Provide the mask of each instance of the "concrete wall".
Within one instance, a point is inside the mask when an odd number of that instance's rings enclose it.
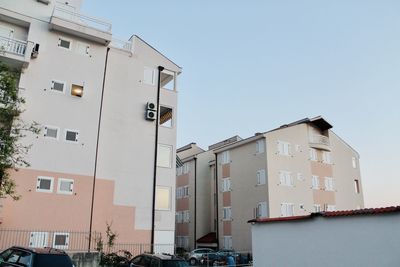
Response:
[[[258,223],[252,226],[252,234],[254,267],[277,266],[285,267],[298,266],[317,267],[321,266],[332,267],[341,266],[345,267],[349,266],[382,266],[389,267],[399,266],[400,256],[398,252],[400,248],[400,230],[398,226],[400,222],[400,213],[371,215],[325,218],[321,217],[296,221]]]

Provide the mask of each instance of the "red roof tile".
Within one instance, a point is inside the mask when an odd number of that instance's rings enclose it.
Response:
[[[312,213],[308,215],[301,216],[281,217],[273,218],[253,219],[248,221],[248,223],[263,223],[281,221],[289,221],[307,219],[315,217],[341,217],[346,216],[367,215],[371,215],[391,213],[396,212],[400,212],[400,206],[392,206],[390,207],[374,208],[370,208],[355,210],[334,211],[328,212]]]

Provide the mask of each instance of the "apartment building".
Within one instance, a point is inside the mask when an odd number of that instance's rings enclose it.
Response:
[[[252,218],[267,218],[297,216],[323,211],[346,210],[363,208],[363,200],[359,162],[359,154],[331,130],[332,125],[321,117],[303,119],[264,133],[258,133],[244,140],[237,136],[212,145],[205,153],[192,145],[178,149],[178,155],[182,160],[190,164],[186,171],[178,169],[177,182],[188,178],[189,204],[189,214],[193,214],[193,210],[203,210],[195,215],[197,228],[201,225],[202,232],[194,232],[193,227],[194,222],[189,220],[187,228],[188,232],[186,243],[177,243],[189,249],[196,247],[207,246],[247,251],[251,251],[251,231],[247,221]],[[208,192],[209,202],[196,201],[201,197],[195,195],[197,191]],[[190,182],[200,172],[199,168],[202,168],[201,172],[209,174],[198,177],[196,185]],[[205,154],[209,155],[203,163],[199,161]],[[203,220],[204,210],[208,210],[207,219]],[[199,182],[199,178],[207,180]],[[206,209],[200,205],[208,205]],[[185,171],[189,174],[184,178]],[[196,161],[190,160],[197,157]],[[181,236],[176,236],[178,241]],[[190,205],[196,205],[195,209]]]
[[[144,244],[173,244],[175,231],[175,188],[177,91],[176,80],[182,69],[136,35],[125,41],[114,39],[112,35],[112,26],[109,22],[82,14],[80,10],[82,0],[59,1],[55,0],[2,0],[0,6],[0,61],[21,71],[19,83],[20,93],[27,101],[22,118],[25,122],[36,121],[43,128],[39,136],[29,134],[20,142],[32,146],[26,158],[31,166],[12,173],[12,178],[16,180],[18,193],[23,197],[19,201],[3,200],[0,216],[0,229],[39,229],[30,235],[29,246],[50,246],[68,249],[69,232],[95,231],[104,233],[107,224],[111,224],[112,230],[118,234],[117,243]],[[49,237],[47,231],[64,231]]]

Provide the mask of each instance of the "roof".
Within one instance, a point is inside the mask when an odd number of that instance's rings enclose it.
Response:
[[[215,232],[211,232],[202,237],[196,240],[198,241],[195,242],[200,243],[217,243],[217,239],[216,234]]]
[[[316,116],[318,117],[310,118],[306,118],[287,124],[282,125],[279,127],[274,129],[267,132],[266,133],[278,130],[289,127],[299,125],[305,123],[313,124],[315,126],[323,131],[326,130],[333,128],[333,126],[326,120],[321,116]]]
[[[334,217],[359,216],[364,215],[378,215],[392,213],[396,213],[400,212],[400,206],[393,206],[389,207],[375,208],[370,208],[355,210],[334,211],[328,212],[312,213],[308,215],[300,216],[283,217],[271,218],[261,218],[249,220],[248,223],[263,223],[274,222],[291,221],[295,221],[314,218],[317,217],[325,217],[329,218]]]

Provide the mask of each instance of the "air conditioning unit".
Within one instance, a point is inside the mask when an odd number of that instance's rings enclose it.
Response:
[[[156,119],[157,113],[156,104],[152,102],[148,102],[146,106],[146,120],[153,121]]]
[[[39,53],[39,48],[40,46],[37,42],[32,49],[31,58],[37,58]]]

